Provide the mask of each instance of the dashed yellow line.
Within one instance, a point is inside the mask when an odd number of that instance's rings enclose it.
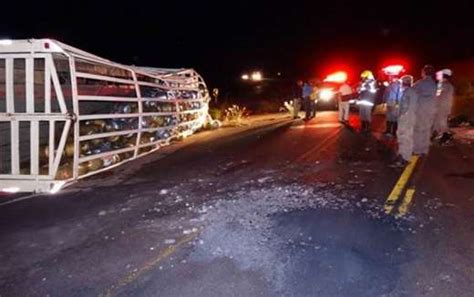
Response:
[[[126,275],[115,285],[110,288],[103,296],[108,297],[115,296],[118,291],[122,288],[128,285],[133,282],[137,279],[143,274],[149,271],[162,261],[170,256],[175,253],[178,248],[194,239],[198,235],[198,231],[185,236],[176,243],[167,247],[163,250],[154,258],[147,262],[139,269]]]
[[[414,171],[414,170],[419,159],[419,156],[412,156],[412,157],[409,163],[406,167],[392,191],[387,199],[385,203],[384,208],[386,214],[390,214],[392,212],[396,202],[398,201],[406,185]]]
[[[405,216],[408,211],[408,209],[413,199],[415,193],[415,189],[411,188],[407,190],[403,200],[401,204],[398,209],[398,214],[397,212],[396,218],[399,218]]]

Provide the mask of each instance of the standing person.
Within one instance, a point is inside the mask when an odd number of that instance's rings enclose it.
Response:
[[[387,104],[386,121],[386,129],[385,134],[388,136],[396,136],[398,122],[399,112],[399,105],[402,94],[401,89],[401,85],[399,80],[395,75],[390,77],[391,82],[385,90],[383,97],[383,102]]]
[[[433,129],[437,134],[436,139],[441,143],[449,141],[451,137],[448,126],[448,119],[451,113],[453,103],[454,95],[454,88],[450,81],[452,76],[452,71],[449,69],[443,69],[437,73],[438,85],[436,103],[437,104],[436,113]]]
[[[370,133],[371,129],[372,113],[373,105],[374,107],[377,92],[376,81],[371,71],[367,70],[361,73],[361,81],[358,90],[359,94],[359,98],[357,104],[359,107],[359,115],[361,123],[361,131],[365,133]]]
[[[311,114],[311,118],[313,118],[316,116],[317,102],[318,102],[319,90],[320,81],[319,80],[315,80],[311,82],[312,88],[312,92],[310,98],[310,104]]]
[[[403,93],[400,103],[400,110],[399,125],[397,133],[398,149],[399,159],[400,165],[405,165],[410,159],[412,157],[414,145],[414,131],[416,111],[417,109],[418,94],[412,86],[413,82],[413,77],[409,75],[401,77],[401,89]]]
[[[435,73],[434,67],[430,65],[426,65],[422,70],[422,79],[415,83],[414,88],[418,96],[418,104],[416,112],[416,120],[414,134],[415,139],[414,146],[414,154],[424,155],[428,154],[430,145],[431,133],[436,112],[436,98],[437,86],[434,79]]]
[[[293,118],[295,119],[299,119],[299,113],[301,109],[302,103],[302,94],[303,82],[302,80],[298,80],[293,88]]]
[[[339,121],[345,123],[349,122],[349,117],[350,105],[349,101],[352,99],[353,91],[350,85],[345,82],[343,83],[342,83],[338,90],[338,97]]]
[[[305,111],[305,120],[310,120],[311,118],[312,111],[311,106],[311,97],[310,99],[313,89],[313,88],[308,82],[304,82],[302,90],[303,104]]]

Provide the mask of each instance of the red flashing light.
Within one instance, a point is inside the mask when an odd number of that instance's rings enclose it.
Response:
[[[343,71],[338,71],[327,76],[324,80],[326,82],[343,83],[347,81],[348,77],[347,73]]]
[[[402,65],[390,65],[385,67],[381,70],[387,75],[399,75],[405,71],[405,67]]]

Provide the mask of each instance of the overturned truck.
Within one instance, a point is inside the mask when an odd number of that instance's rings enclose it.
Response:
[[[0,192],[56,192],[64,186],[77,180],[112,168],[150,153],[171,142],[191,134],[204,125],[208,115],[209,92],[201,76],[192,69],[166,69],[130,66],[118,64],[54,40],[41,39],[37,40],[0,40]]]

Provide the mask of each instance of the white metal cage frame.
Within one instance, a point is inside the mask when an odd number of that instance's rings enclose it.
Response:
[[[51,39],[32,40],[0,40],[0,190],[12,192],[20,191],[55,192],[65,185],[77,180],[112,168],[152,152],[176,139],[188,136],[204,125],[208,114],[209,93],[202,77],[192,69],[164,69],[121,65]]]

